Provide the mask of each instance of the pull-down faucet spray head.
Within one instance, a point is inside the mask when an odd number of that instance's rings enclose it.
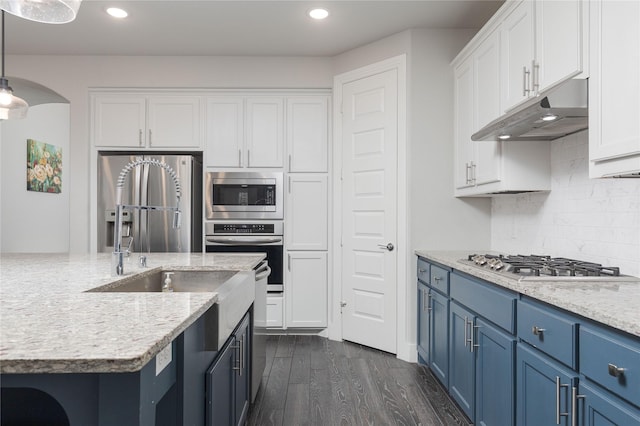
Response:
[[[136,209],[161,210],[170,210],[174,211],[172,225],[174,229],[180,228],[181,222],[180,200],[181,196],[181,186],[175,170],[165,163],[155,159],[140,159],[128,163],[122,170],[117,178],[116,187],[116,204],[114,238],[114,249],[112,257],[112,275],[120,275],[124,274],[123,267],[122,232],[123,212],[124,207]],[[125,180],[130,171],[143,165],[147,165],[159,167],[165,170],[172,179],[175,187],[176,195],[176,207],[156,206],[123,205],[122,200],[122,194]]]

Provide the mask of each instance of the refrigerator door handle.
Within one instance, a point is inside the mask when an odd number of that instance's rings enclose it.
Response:
[[[139,245],[140,253],[149,251],[149,241],[150,239],[148,233],[148,211],[144,209],[138,209],[140,217],[140,224],[139,228],[140,232]],[[149,183],[149,164],[144,164],[140,169],[141,174],[140,197],[140,205],[144,206],[148,205],[149,193],[148,183]]]

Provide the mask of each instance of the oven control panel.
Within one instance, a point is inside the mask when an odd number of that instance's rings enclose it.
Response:
[[[231,224],[228,224],[214,224],[214,233],[217,234],[223,233],[226,234],[274,234],[275,225],[272,223]]]

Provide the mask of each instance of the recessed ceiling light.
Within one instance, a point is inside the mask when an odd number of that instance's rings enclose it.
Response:
[[[124,18],[128,16],[128,13],[124,10],[120,8],[115,7],[111,7],[106,9],[107,13],[113,17],[118,18]]]
[[[309,11],[308,14],[311,18],[318,20],[321,20],[327,18],[329,14],[328,10],[321,8],[316,8]]]
[[[504,135],[500,135],[497,137],[501,140],[506,140],[512,137],[510,136],[512,135],[506,134],[502,134]]]

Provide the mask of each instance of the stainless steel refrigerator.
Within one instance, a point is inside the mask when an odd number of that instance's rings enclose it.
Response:
[[[138,253],[153,252],[202,252],[202,159],[192,155],[132,153],[127,154],[103,152],[98,157],[98,180],[97,221],[98,226],[97,247],[98,252],[113,252],[113,240],[117,179],[124,167],[129,163],[138,159],[151,158],[162,161],[175,170],[181,186],[181,226],[175,230],[172,225],[174,212],[163,210],[125,209],[123,216],[122,239],[122,247]],[[176,190],[172,179],[164,169],[145,164],[131,170],[125,178],[122,203],[127,205],[158,206],[172,207],[176,205]]]

